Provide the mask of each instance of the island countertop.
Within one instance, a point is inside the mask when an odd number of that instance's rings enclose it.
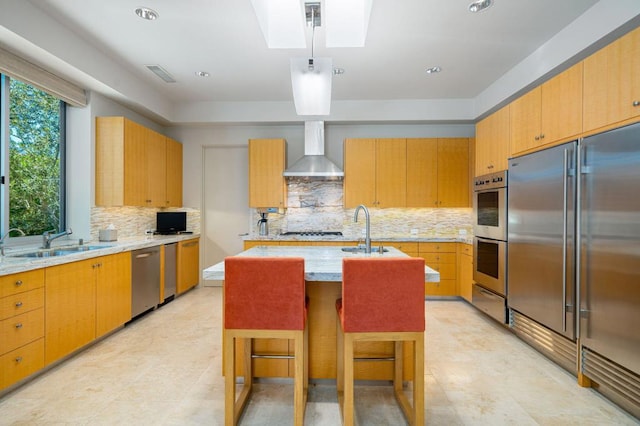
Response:
[[[408,257],[405,253],[393,247],[384,247],[389,251],[382,254],[374,253],[369,254],[361,253],[351,253],[342,251],[340,247],[328,246],[256,246],[238,254],[238,256],[277,257],[303,257],[305,261],[305,281],[319,281],[342,282],[342,259],[358,257],[381,257],[385,258],[398,257]],[[224,261],[218,263],[203,270],[203,279],[208,280],[224,280]],[[425,282],[439,282],[440,276],[438,272],[425,265]]]

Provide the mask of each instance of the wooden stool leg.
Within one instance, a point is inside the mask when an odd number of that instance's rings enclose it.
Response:
[[[294,345],[294,425],[298,426],[302,426],[304,421],[305,401],[305,389],[304,378],[305,380],[304,366],[305,362],[303,358],[304,356],[304,331],[295,332]]]
[[[344,336],[341,328],[340,319],[338,318],[336,330],[337,340],[337,351],[336,362],[337,374],[336,378],[337,390],[341,398],[344,391]]]
[[[413,387],[414,423],[416,425],[424,426],[424,411],[425,407],[424,382],[424,333],[419,333],[414,342],[414,380]]]
[[[354,415],[355,411],[354,406],[354,345],[353,336],[348,333],[344,333],[343,350],[343,361],[344,379],[344,396],[343,419],[343,426],[354,426]]]
[[[225,364],[224,368],[225,382],[225,426],[235,426],[236,422],[235,413],[236,384],[235,369],[235,338],[228,333],[225,332],[224,347],[224,354]]]
[[[404,341],[395,341],[394,344],[394,359],[395,357],[394,366],[394,390],[397,392],[403,392],[403,347]]]

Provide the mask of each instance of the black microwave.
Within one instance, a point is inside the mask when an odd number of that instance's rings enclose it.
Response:
[[[182,233],[186,231],[186,212],[157,212],[156,229],[156,233],[159,234],[166,235]]]

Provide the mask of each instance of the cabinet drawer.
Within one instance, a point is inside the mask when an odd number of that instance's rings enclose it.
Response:
[[[455,280],[457,276],[456,271],[457,268],[455,264],[437,264],[430,265],[427,263],[431,268],[439,272],[441,281],[442,280],[452,279]]]
[[[393,247],[407,254],[414,253],[418,252],[418,242],[384,242],[372,241],[372,246],[377,247],[381,245],[384,247]]]
[[[456,283],[456,279],[442,279],[442,276],[440,282],[425,282],[425,296],[457,296]]]
[[[44,337],[29,344],[16,349],[4,355],[0,356],[0,389],[5,388],[30,375],[44,367]]]
[[[423,242],[419,242],[419,253],[438,252],[445,252],[456,253],[456,243],[439,243]]]
[[[424,258],[427,265],[431,266],[431,264],[439,263],[442,264],[456,264],[456,253],[421,253],[420,256]]]
[[[473,246],[470,244],[463,243],[459,243],[458,246],[458,254],[462,254],[472,256],[473,254]]]
[[[5,297],[0,300],[0,320],[2,320],[27,312],[40,308],[44,306],[44,288],[40,288],[34,290]]]
[[[0,354],[6,353],[44,336],[44,308],[40,308],[35,310],[0,321]]]
[[[0,297],[3,297],[32,290],[38,288],[44,287],[44,268],[36,270],[13,274],[0,277]]]

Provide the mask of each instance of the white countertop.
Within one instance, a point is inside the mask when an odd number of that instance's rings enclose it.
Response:
[[[40,258],[32,258],[12,257],[13,254],[38,250],[37,246],[27,246],[6,248],[6,256],[0,256],[0,276],[37,269],[45,267],[63,264],[96,257],[172,243],[201,237],[199,234],[183,234],[167,236],[162,235],[120,238],[118,241],[108,242],[85,242],[84,245],[89,246],[100,246],[104,248],[91,250],[60,256],[56,256]],[[62,240],[56,242],[52,245],[52,249],[59,249],[70,245],[77,246],[78,240]]]
[[[305,258],[305,280],[310,281],[321,281],[342,282],[342,259],[349,257],[409,257],[405,253],[392,247],[386,247],[389,251],[381,255],[377,253],[368,254],[343,252],[340,247],[308,246],[257,246],[238,254],[238,256],[281,257],[291,257],[296,256]],[[202,277],[206,280],[224,280],[224,261],[204,269]],[[432,282],[440,282],[440,276],[438,272],[425,265],[425,281]]]
[[[265,236],[255,235],[254,234],[243,237],[244,241],[290,241],[329,242],[350,242],[364,240],[363,238],[355,238],[347,236],[321,236],[272,234]],[[377,236],[372,236],[370,240],[378,242],[459,242],[469,244],[473,244],[473,235],[468,234],[464,235],[458,235],[446,234],[448,235],[415,236],[411,235],[405,236],[383,237]]]

